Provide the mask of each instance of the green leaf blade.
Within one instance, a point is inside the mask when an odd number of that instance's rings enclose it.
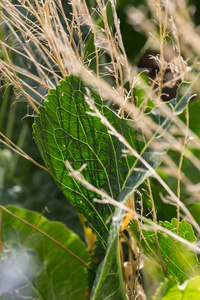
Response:
[[[71,203],[80,213],[84,215],[93,231],[101,240],[105,245],[109,231],[106,221],[108,217],[114,209],[108,205],[93,202],[93,198],[99,198],[99,195],[88,190],[70,176],[68,170],[65,165],[65,160],[69,161],[76,171],[86,163],[87,167],[82,171],[82,175],[94,186],[107,192],[112,198],[117,199],[127,174],[135,161],[135,157],[122,157],[122,151],[124,148],[123,144],[115,137],[109,134],[106,126],[102,124],[99,118],[88,115],[89,108],[84,98],[86,93],[84,84],[76,77],[69,76],[57,86],[56,90],[51,90],[43,107],[40,108],[39,116],[35,118],[35,123],[33,127],[34,135],[36,141],[47,167],[57,184]],[[98,95],[91,90],[91,97],[95,99],[95,103],[102,114],[106,116],[111,124],[134,146],[135,134],[133,127],[129,126],[127,121],[120,118],[112,111],[103,105],[102,101]]]
[[[168,265],[168,275],[173,277],[180,283],[182,283],[189,278],[199,274],[200,270],[200,265],[198,261],[196,253],[185,245],[178,241],[174,245],[174,240],[171,236],[167,236],[161,232],[158,232],[157,234],[160,247],[161,255],[164,266],[167,267]],[[160,264],[157,254],[157,245],[155,237],[155,232],[152,230],[142,230],[142,234],[144,235],[144,239],[142,239],[142,251],[152,259],[156,263]],[[191,225],[184,220],[182,220],[179,225],[179,230],[178,235],[183,238],[191,242],[195,242],[196,239]],[[157,223],[161,226],[174,233],[176,233],[177,223],[177,219],[172,219],[171,223],[166,221]],[[138,242],[139,241],[140,235],[138,230],[138,226],[136,221],[132,221],[130,225],[131,232]]]
[[[192,299],[197,300],[199,299],[200,291],[200,275],[196,277],[192,278],[184,282],[181,286],[177,284],[177,282],[172,278],[167,279],[162,283],[161,283],[152,299],[153,300],[174,300],[172,299],[181,300],[188,300]]]
[[[111,292],[107,290],[106,284],[108,280],[119,282],[119,299],[126,299],[124,288],[122,282],[121,266],[118,256],[119,251],[118,236],[121,221],[123,217],[123,209],[116,209],[112,223],[107,225],[107,220],[114,210],[112,206],[93,202],[94,198],[101,198],[98,194],[87,189],[69,175],[69,171],[66,167],[65,162],[67,159],[71,164],[74,170],[79,170],[85,163],[87,166],[81,173],[88,182],[97,188],[106,192],[114,199],[125,203],[130,194],[151,174],[141,161],[130,155],[122,156],[122,151],[126,149],[122,142],[116,137],[108,133],[108,129],[101,121],[98,117],[87,113],[90,109],[89,105],[85,102],[86,87],[77,77],[69,76],[56,87],[56,90],[51,90],[44,105],[40,110],[39,115],[35,120],[34,128],[34,136],[46,164],[56,182],[67,198],[75,207],[80,213],[84,215],[93,231],[101,241],[105,249],[107,248],[106,256],[98,270],[92,294],[95,299],[103,299],[102,294],[106,297],[112,297]],[[135,129],[133,121],[120,118],[112,111],[103,105],[101,98],[92,90],[90,90],[91,98],[93,98],[96,106],[101,114],[106,117],[110,123],[141,156],[154,170],[160,164],[162,156],[164,152],[157,152],[151,147],[151,143],[147,144],[142,134]],[[178,101],[173,108],[175,114],[186,106]],[[154,138],[159,141],[160,137],[155,133]],[[168,126],[170,122],[163,120]],[[113,266],[114,264],[116,269],[113,273]],[[117,223],[113,220],[117,217]]]
[[[191,96],[191,84],[190,84],[187,82],[182,82],[179,86],[177,90],[176,97],[176,98],[170,101],[171,106],[172,104],[174,114],[177,115],[181,114],[188,104],[190,100]]]
[[[121,266],[119,244],[119,226],[121,222],[121,219],[123,215],[123,210],[117,208],[115,212],[114,216],[112,220],[112,224],[108,241],[108,245],[106,255],[104,259],[99,267],[93,287],[90,300],[102,300],[106,299],[115,300],[127,300],[125,289],[123,282],[122,270]]]
[[[85,276],[84,265],[77,260],[43,235],[33,230],[27,225],[7,213],[3,212],[2,225],[2,236],[4,243],[4,247],[11,251],[8,255],[4,255],[1,261],[0,284],[0,290],[4,291],[3,295],[9,298],[10,293],[15,289],[19,289],[20,296],[25,297],[35,297],[44,300],[67,299],[81,300],[85,299],[85,292],[87,285]],[[34,225],[38,223],[37,227],[52,237],[59,242],[66,248],[87,262],[88,256],[85,244],[62,223],[49,221],[38,213],[22,209],[12,206],[6,208],[19,217]],[[5,279],[9,277],[8,284],[5,289]],[[11,270],[11,273],[6,273],[2,270]],[[10,285],[14,280],[16,284]]]

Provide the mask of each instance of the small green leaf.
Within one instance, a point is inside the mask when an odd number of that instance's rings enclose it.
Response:
[[[196,253],[185,245],[178,241],[174,244],[174,240],[172,237],[161,232],[157,232],[158,240],[160,247],[161,255],[164,266],[167,267],[168,265],[168,273],[166,274],[173,276],[179,283],[183,283],[187,279],[195,276],[199,274],[200,270],[200,265],[198,261]],[[146,255],[150,256],[153,261],[159,264],[160,262],[158,258],[158,251],[156,242],[155,233],[153,230],[141,230],[144,237],[141,244],[142,250]],[[184,220],[182,220],[179,225],[178,235],[183,238],[192,243],[196,240],[192,227]],[[176,233],[177,223],[177,219],[172,219],[171,223],[166,221],[157,223],[161,226],[174,233]],[[137,221],[132,221],[130,224],[130,228],[133,236],[139,241],[140,237],[140,233],[138,229]],[[171,252],[173,245],[174,247],[172,252]]]
[[[172,278],[167,279],[162,283],[161,283],[156,292],[156,293],[152,299],[153,300],[175,300],[173,299],[180,300],[199,300],[200,298],[200,276],[198,276],[184,282],[182,285],[178,285],[176,281]]]
[[[183,111],[186,107],[187,106],[189,101],[191,97],[191,84],[190,84],[187,82],[182,82],[179,86],[177,90],[176,97],[176,98],[170,101],[169,104],[172,106],[174,114],[177,115],[178,115],[183,112]]]
[[[7,300],[13,299],[11,296],[14,290],[18,290],[20,298],[30,297],[35,299],[46,300],[68,299],[81,300],[85,299],[85,292],[87,285],[84,269],[84,265],[77,260],[43,235],[35,231],[27,225],[7,213],[3,212],[2,225],[2,232],[3,248],[11,252],[1,252],[0,271],[0,295]],[[12,206],[6,208],[19,217],[36,226],[62,244],[66,248],[87,262],[88,256],[85,244],[62,223],[49,221],[38,213],[22,209]]]
[[[176,97],[168,102],[167,102],[163,105],[168,105],[172,110],[174,115],[178,115],[182,113],[188,104],[191,97],[191,93],[190,88],[191,90],[191,86],[190,84],[186,82],[182,82],[179,86],[177,90]],[[167,129],[169,129],[173,123],[172,120],[167,118],[160,113],[160,108],[157,108],[156,106],[156,108],[152,110],[152,115],[157,124],[159,124],[162,129],[164,129],[164,131],[162,134],[157,136],[157,138],[161,137]]]

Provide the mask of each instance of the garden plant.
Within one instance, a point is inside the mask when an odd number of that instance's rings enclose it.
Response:
[[[200,264],[198,258],[200,251],[200,120],[199,50],[200,46],[199,26],[200,20],[200,8],[197,1],[127,0],[0,0],[0,63],[1,81],[0,104],[0,300],[21,299],[60,300],[128,300],[200,299]]]

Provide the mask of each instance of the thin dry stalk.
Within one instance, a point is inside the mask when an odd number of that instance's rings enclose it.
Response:
[[[3,144],[14,152],[26,159],[30,161],[32,163],[36,165],[36,166],[49,173],[49,170],[40,164],[38,163],[34,160],[20,148],[16,145],[2,133],[0,131],[0,136],[2,136],[4,140],[0,139],[0,143]]]

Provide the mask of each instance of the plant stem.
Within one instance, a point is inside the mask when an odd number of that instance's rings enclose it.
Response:
[[[164,24],[163,26],[162,11],[161,1],[159,0],[158,1],[158,12],[160,36],[160,72],[159,70],[160,75],[159,88],[158,96],[158,100],[159,102],[162,94],[162,92],[163,84],[165,68],[164,51],[164,42],[166,29],[167,21],[167,8],[165,8],[165,15]]]
[[[151,179],[147,178],[147,184],[149,192],[149,197],[151,202],[152,208],[153,218],[154,224],[157,224],[157,219],[155,207],[153,198],[153,194],[152,193],[150,180]],[[165,267],[162,259],[160,246],[158,238],[157,230],[154,226],[155,238],[156,244],[158,249],[159,259],[164,275],[167,276],[166,268]]]

